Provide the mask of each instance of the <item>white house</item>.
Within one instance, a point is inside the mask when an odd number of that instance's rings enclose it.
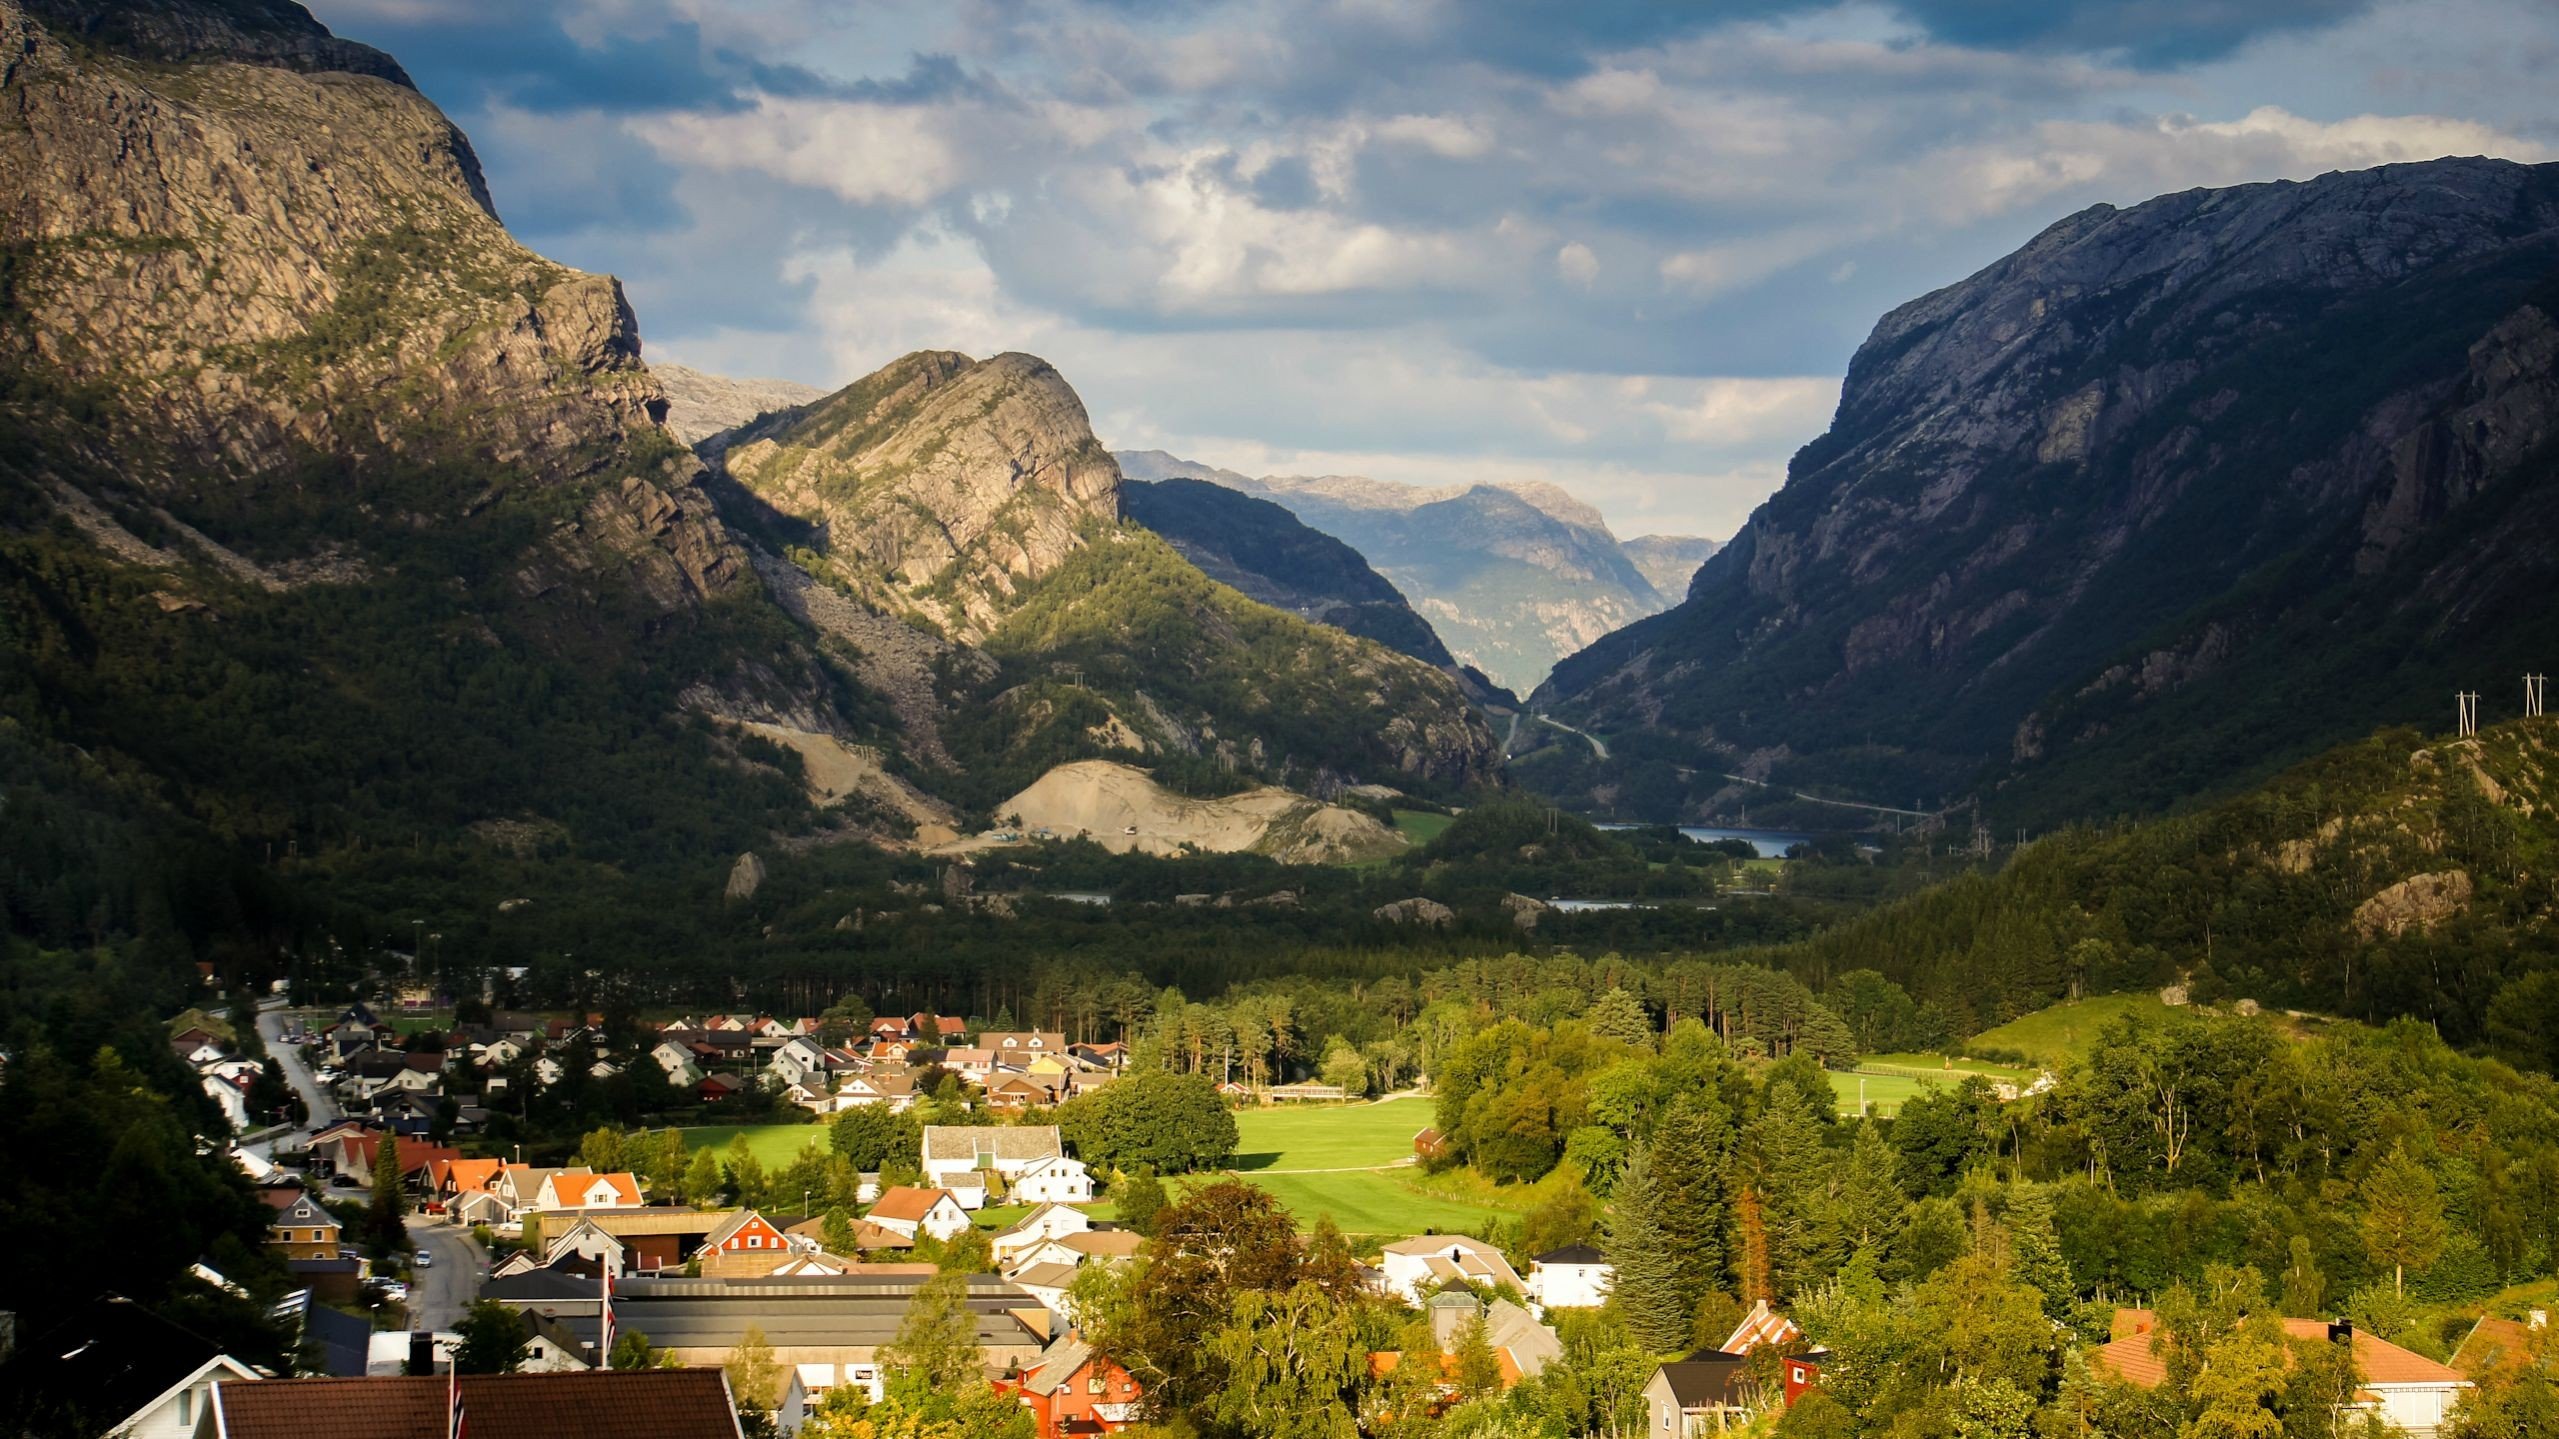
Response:
[[[1056,1205],[1090,1203],[1094,1197],[1094,1186],[1087,1167],[1079,1160],[1062,1155],[1039,1161],[1025,1169],[1010,1182],[1009,1197],[1015,1202]]]
[[[1036,1164],[1065,1155],[1057,1126],[927,1126],[923,1129],[922,1170],[928,1182],[940,1186],[958,1174],[982,1170],[995,1172],[1010,1183]]]
[[[1462,1234],[1408,1238],[1383,1247],[1380,1266],[1386,1290],[1408,1303],[1419,1303],[1423,1287],[1457,1281],[1486,1285],[1507,1285],[1515,1293],[1526,1294],[1526,1285],[1495,1246]]]
[[[873,1223],[913,1239],[920,1233],[943,1241],[971,1226],[968,1216],[948,1190],[898,1185],[885,1191],[866,1217]]]
[[[532,1208],[548,1210],[639,1207],[642,1202],[639,1181],[629,1172],[597,1173],[587,1171],[561,1170],[546,1177],[535,1191]]]
[[[1056,1202],[1046,1202],[993,1237],[991,1248],[999,1268],[1010,1268],[1017,1258],[1065,1235],[1090,1231],[1092,1221],[1080,1211]]]
[[[1613,1267],[1601,1251],[1584,1243],[1533,1257],[1526,1283],[1527,1296],[1545,1309],[1599,1307],[1605,1303],[1613,1283]]]

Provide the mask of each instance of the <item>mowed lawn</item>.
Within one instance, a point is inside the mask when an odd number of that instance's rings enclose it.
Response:
[[[768,1171],[794,1163],[807,1145],[814,1143],[822,1150],[829,1148],[830,1130],[823,1124],[766,1124],[687,1127],[681,1130],[687,1150],[708,1148],[723,1156],[735,1137],[744,1135],[751,1153]]]
[[[1268,1191],[1308,1227],[1327,1214],[1348,1235],[1391,1236],[1478,1228],[1488,1221],[1508,1217],[1503,1209],[1425,1194],[1411,1183],[1420,1173],[1411,1164],[1413,1134],[1432,1123],[1435,1109],[1427,1098],[1408,1097],[1376,1103],[1247,1110],[1236,1114],[1239,1136],[1235,1176]]]

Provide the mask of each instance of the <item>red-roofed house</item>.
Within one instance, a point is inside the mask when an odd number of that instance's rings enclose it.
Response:
[[[2313,1319],[2286,1318],[2280,1322],[2288,1340],[2350,1344],[2360,1382],[2352,1409],[2378,1414],[2387,1424],[2417,1439],[2429,1439],[2442,1428],[2455,1404],[2474,1386],[2458,1371],[2340,1322],[2332,1324]],[[2114,1316],[2112,1341],[2094,1351],[2091,1359],[2096,1368],[2142,1388],[2154,1388],[2166,1380],[2166,1365],[2155,1349],[2158,1323],[2155,1311],[2120,1308]]]
[[[534,1193],[531,1208],[550,1210],[639,1207],[643,1202],[638,1177],[628,1172],[598,1173],[576,1170],[560,1170],[546,1176]]]
[[[873,1224],[912,1237],[921,1232],[943,1241],[971,1226],[968,1214],[947,1189],[898,1186],[886,1190],[866,1217]]]
[[[1079,1331],[1071,1331],[1050,1343],[1018,1377],[996,1381],[997,1392],[1014,1392],[1032,1418],[1037,1439],[1077,1439],[1115,1432],[1136,1421],[1142,1389],[1124,1367],[1086,1344]]]

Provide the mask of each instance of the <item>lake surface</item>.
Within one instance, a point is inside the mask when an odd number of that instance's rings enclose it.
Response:
[[[1059,891],[1046,894],[1047,898],[1088,905],[1109,905],[1112,901],[1112,896],[1105,892],[1077,891]]]
[[[1751,843],[1759,857],[1782,859],[1791,847],[1812,842],[1816,837],[1807,833],[1756,829],[1697,826],[1679,826],[1679,832],[1695,842],[1706,843],[1729,839],[1739,839]],[[1602,830],[1622,830],[1642,827],[1623,823],[1597,825]]]

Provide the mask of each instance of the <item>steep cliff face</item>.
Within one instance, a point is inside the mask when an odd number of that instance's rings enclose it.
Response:
[[[1006,354],[981,362],[951,352],[919,352],[820,401],[767,419],[727,436],[718,448],[726,472],[764,502],[817,528],[836,577],[880,607],[915,614],[963,641],[983,638],[1024,591],[1118,519],[1119,470],[1092,435],[1081,401],[1054,368],[1030,355]]]
[[[1715,540],[1697,537],[1649,535],[1622,541],[1621,549],[1659,594],[1674,601],[1685,597],[1699,567],[1721,547]]]
[[[1310,527],[1348,543],[1411,601],[1463,665],[1478,668],[1497,683],[1524,691],[1542,680],[1555,661],[1630,623],[1667,607],[1685,592],[1686,572],[1669,590],[1656,586],[1643,560],[1616,539],[1597,510],[1553,484],[1470,485],[1428,489],[1354,476],[1243,476],[1154,450],[1116,456],[1133,479],[1203,479],[1283,506]],[[1711,546],[1712,542],[1671,539],[1654,544]]]
[[[163,508],[249,558],[291,563],[297,527],[272,524],[280,484],[301,508],[333,515],[336,543],[360,548],[363,521],[435,522],[448,504],[486,508],[533,486],[546,507],[577,512],[528,565],[524,585],[539,592],[612,553],[662,605],[682,604],[736,585],[743,565],[691,487],[693,467],[656,427],[662,400],[640,359],[636,326],[616,282],[555,266],[515,244],[495,218],[468,143],[384,55],[331,37],[294,4],[160,0],[136,5],[0,0],[0,166],[15,198],[0,220],[7,270],[0,361],[91,421],[64,431],[73,451],[112,459],[119,492],[96,496],[109,512]],[[481,471],[468,495],[417,482],[431,466],[452,486]]]
[[[112,777],[114,820],[306,855],[491,833],[530,834],[619,859],[727,852],[812,818],[778,751],[701,723],[705,714],[852,734],[862,698],[771,606],[698,483],[701,465],[658,425],[663,403],[618,284],[526,252],[498,222],[468,143],[385,55],[338,39],[284,0],[0,0],[0,498],[0,725],[67,772]]]
[[[2559,631],[2537,594],[2554,562],[2542,539],[2555,420],[2551,335],[2559,272],[2559,167],[2452,159],[2096,208],[2061,221],[2005,261],[1887,315],[1853,361],[1833,428],[1798,455],[1786,485],[1698,575],[1688,601],[1563,663],[1538,700],[1587,727],[1636,737],[1619,749],[1696,770],[1734,770],[1904,803],[1984,783],[2020,814],[2108,813],[2235,782],[2379,722],[2435,713],[2451,689],[2500,686]],[[1692,810],[1717,805],[1713,775],[1678,796]],[[1554,777],[1568,790],[1608,780],[1578,766]]]

